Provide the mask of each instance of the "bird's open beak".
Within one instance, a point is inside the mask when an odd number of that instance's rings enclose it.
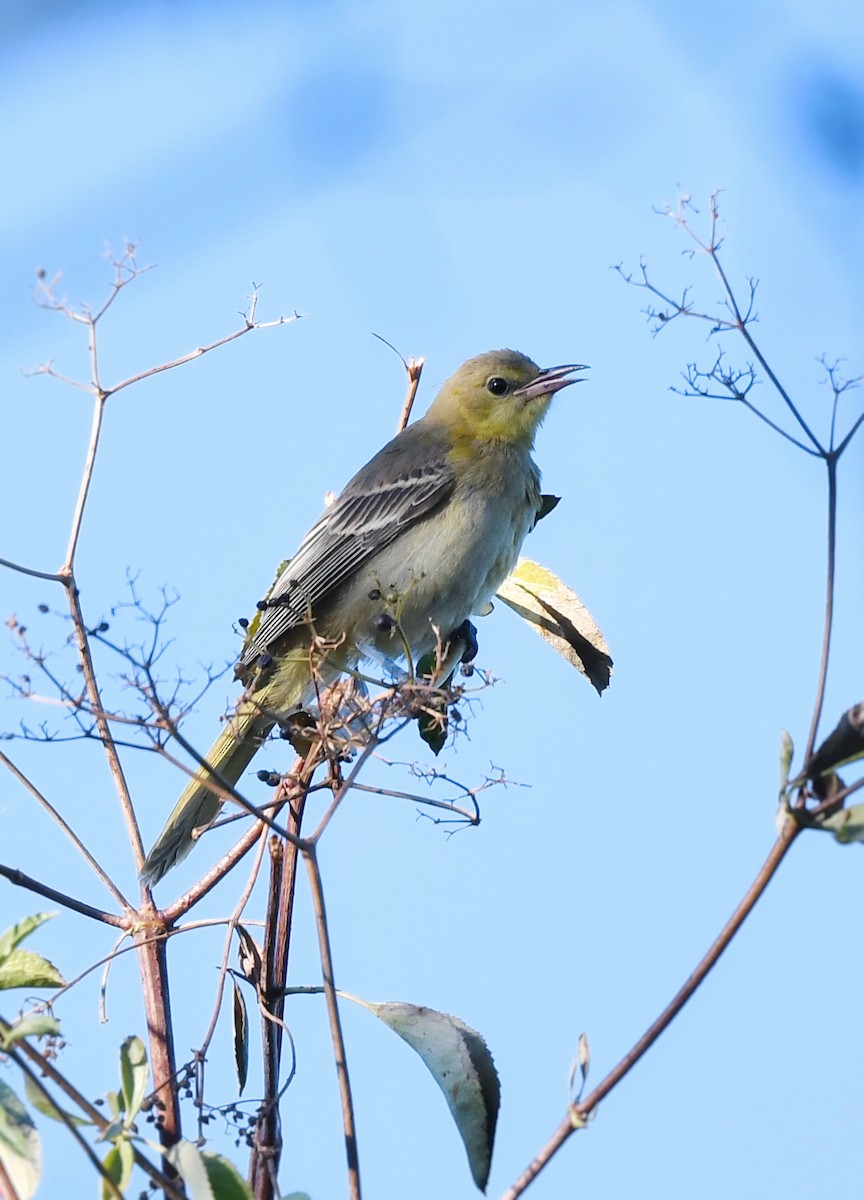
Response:
[[[587,366],[579,364],[569,364],[541,370],[537,376],[517,390],[516,394],[523,396],[527,400],[552,394],[572,384],[581,382],[582,379],[569,377],[573,372],[588,370]]]

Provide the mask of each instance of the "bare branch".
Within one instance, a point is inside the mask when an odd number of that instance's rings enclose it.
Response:
[[[804,759],[805,766],[810,760],[814,752],[824,700],[829,661],[833,622],[836,557],[837,474],[837,451],[827,454],[826,461],[828,480],[827,550],[826,575],[826,587],[823,634],[816,694]]]
[[[750,331],[750,325],[758,319],[755,311],[756,279],[748,278],[748,302],[742,307],[728,278],[719,253],[723,243],[718,234],[719,210],[718,201],[719,191],[715,191],[710,198],[710,236],[706,241],[696,233],[690,222],[690,214],[698,212],[688,195],[682,195],[676,208],[667,207],[657,212],[677,225],[692,242],[698,252],[708,256],[720,281],[723,294],[723,305],[729,316],[717,317],[694,309],[688,298],[688,289],[684,290],[680,301],[676,301],[651,282],[644,261],[640,261],[641,280],[624,271],[620,264],[615,268],[625,281],[634,286],[646,289],[661,300],[667,308],[660,310],[651,305],[646,311],[654,336],[673,319],[682,315],[711,323],[710,335],[734,331],[742,336],[758,364],[775,389],[812,448],[809,452],[824,457],[825,449],[815,435],[766,359]],[[753,405],[744,405],[798,447],[804,449],[804,445],[772,422]]]
[[[841,376],[840,371],[841,360],[830,361],[823,354],[818,360],[826,371],[826,380],[831,388],[833,398],[830,430],[829,449],[833,451],[835,446],[835,434],[839,400],[843,394],[858,387],[862,380],[861,376],[846,379]],[[844,449],[864,418],[863,412],[857,420],[843,442]],[[837,451],[842,454],[842,449]]]
[[[222,1003],[232,943],[238,925],[251,895],[259,874],[266,843],[266,830],[262,825],[259,837],[259,848],[252,865],[247,882],[227,923],[222,959],[219,969],[217,990],[210,1022],[200,1045],[196,1051],[196,1059],[204,1063],[215,1032]]]
[[[110,396],[145,379],[186,364],[253,331],[277,327],[302,319],[304,315],[294,310],[290,316],[283,315],[273,320],[265,322],[257,322],[247,317],[245,324],[233,332],[206,345],[198,347],[194,350],[178,358],[138,373],[123,380],[107,389],[105,395]]]
[[[0,566],[22,574],[52,582],[63,582],[63,578],[61,574],[54,572],[48,572],[25,566],[4,558],[0,558]]]
[[[140,832],[126,779],[108,720],[104,713],[89,642],[89,636],[81,608],[77,586],[71,574],[66,589],[72,620],[75,641],[78,652],[87,693],[114,781],[134,855],[137,870],[143,865],[144,855]]]
[[[769,884],[800,830],[800,826],[788,816],[783,829],[757,876],[714,942],[687,980],[663,1011],[616,1066],[585,1099],[569,1107],[566,1115],[547,1142],[520,1176],[503,1194],[501,1200],[514,1200],[521,1195],[560,1149],[573,1132],[584,1127],[587,1120],[601,1102],[639,1061],[686,1004],[714,967]]]
[[[372,336],[380,341],[394,352],[402,363],[405,370],[408,382],[406,397],[398,423],[396,433],[400,432],[407,426],[413,406],[422,371],[425,361],[423,357],[416,359],[412,357],[407,360],[389,341],[382,336],[373,332]]]
[[[315,912],[324,987],[340,1093],[348,1175],[349,1196],[354,1200],[360,1200],[361,1195],[357,1141],[352,1098],[344,1039],[342,1033],[324,900],[323,888],[314,845],[303,851],[309,878]]]
[[[91,854],[82,841],[57,810],[36,787],[4,753],[0,750],[0,761],[60,827],[105,886],[127,913],[133,911],[132,907],[98,862]],[[83,906],[69,898],[62,898],[58,892],[55,897],[61,902],[80,911],[88,910],[85,914],[112,924],[120,925],[124,922],[112,914],[103,913],[88,906]],[[26,878],[22,876],[22,886],[30,887],[31,883],[23,883]]]
[[[0,874],[15,886],[25,888],[30,891],[81,915],[121,928],[125,927],[128,918],[98,909],[47,885],[17,869],[0,864]]]
[[[688,363],[686,369],[682,374],[685,384],[685,389],[671,388],[674,393],[684,396],[739,402],[780,436],[811,456],[822,457],[819,451],[813,449],[782,428],[749,400],[749,393],[758,382],[754,366],[750,363],[743,368],[728,368],[724,366],[725,356],[724,351],[720,349],[712,367],[706,371],[699,368],[696,363]],[[725,395],[709,391],[707,385],[708,380],[718,383],[727,390]]]

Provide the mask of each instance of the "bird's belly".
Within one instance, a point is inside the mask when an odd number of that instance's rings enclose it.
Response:
[[[438,637],[446,639],[466,618],[482,609],[512,569],[534,514],[523,503],[491,509],[469,497],[462,505],[462,512],[454,511],[454,504],[422,521],[379,552],[369,563],[359,570],[338,608],[354,617],[350,631],[337,612],[334,623],[344,629],[358,646],[373,646],[384,654],[400,657],[404,639],[416,657],[434,648]]]

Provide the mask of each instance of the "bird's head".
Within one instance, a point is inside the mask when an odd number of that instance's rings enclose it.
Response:
[[[531,446],[537,429],[547,411],[554,393],[581,380],[571,377],[573,372],[588,368],[575,364],[542,369],[524,354],[506,349],[484,353],[468,360],[444,383],[428,412],[429,419],[442,421],[455,430],[471,437]]]

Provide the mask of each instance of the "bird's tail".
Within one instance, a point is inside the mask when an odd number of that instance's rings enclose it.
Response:
[[[140,876],[142,884],[152,886],[189,854],[197,839],[216,819],[224,801],[206,786],[209,778],[234,786],[278,720],[297,712],[314,694],[314,681],[322,688],[330,686],[351,663],[351,655],[339,647],[311,667],[309,648],[301,645],[281,655],[266,679],[257,681],[256,690],[243,697],[206,757],[210,770],[200,769],[187,785],[145,861]]]
[[[232,786],[236,784],[276,722],[273,714],[263,710],[261,703],[250,699],[243,699],[206,756],[210,772],[202,768],[188,783],[146,859],[140,875],[141,883],[152,887],[174,866],[186,857],[199,837],[216,819],[223,802],[213,791],[208,790],[205,781],[216,776],[217,780]]]

